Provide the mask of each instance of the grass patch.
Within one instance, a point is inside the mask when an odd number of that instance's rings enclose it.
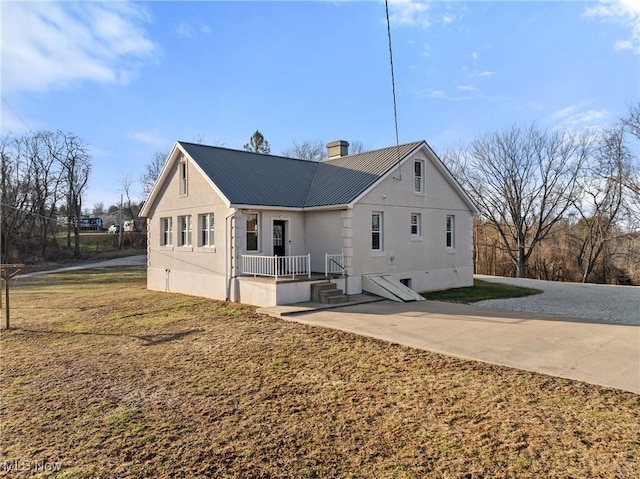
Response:
[[[96,270],[20,279],[12,290],[12,330],[0,332],[0,459],[4,465],[22,461],[60,463],[59,477],[76,478],[99,477],[265,477],[490,478],[638,477],[640,469],[638,434],[640,407],[637,395],[572,381],[422,351],[333,330],[308,326],[260,315],[251,307],[145,289],[144,266],[117,270]],[[12,477],[29,477],[34,470],[12,471]]]
[[[456,288],[440,291],[422,293],[422,296],[428,300],[441,301],[457,303],[471,303],[479,301],[494,299],[504,299],[528,296],[542,293],[542,290],[522,287],[501,283],[497,283],[474,279],[474,285],[469,287]]]

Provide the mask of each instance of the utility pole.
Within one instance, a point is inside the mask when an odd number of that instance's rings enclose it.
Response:
[[[119,230],[118,249],[122,249],[123,244],[123,224],[122,219],[123,199],[123,195],[121,194],[120,204],[119,215]]]

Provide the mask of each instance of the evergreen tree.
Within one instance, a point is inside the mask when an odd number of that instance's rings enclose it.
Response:
[[[248,151],[257,153],[266,154],[270,154],[270,147],[269,143],[257,129],[250,139],[250,142],[244,145],[244,149]]]

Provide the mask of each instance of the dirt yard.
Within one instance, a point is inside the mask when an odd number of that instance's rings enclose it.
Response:
[[[421,351],[349,334],[297,324],[257,314],[254,308],[173,294],[146,291],[143,267],[129,267],[117,271],[102,269],[20,279],[12,292],[12,330],[1,333],[0,476],[25,477],[50,474],[70,478],[91,477],[366,478],[636,478],[640,476],[640,395]]]

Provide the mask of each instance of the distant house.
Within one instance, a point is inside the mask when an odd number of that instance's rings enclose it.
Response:
[[[328,161],[315,162],[183,142],[175,144],[139,216],[148,218],[148,288],[264,306],[308,301],[311,296],[311,284],[324,281],[327,277],[348,295],[369,291],[397,299],[404,298],[397,288],[402,285],[419,292],[472,285],[473,279],[472,246],[472,216],[478,213],[475,205],[426,142],[420,141],[348,156],[348,142],[338,141],[328,144]]]

